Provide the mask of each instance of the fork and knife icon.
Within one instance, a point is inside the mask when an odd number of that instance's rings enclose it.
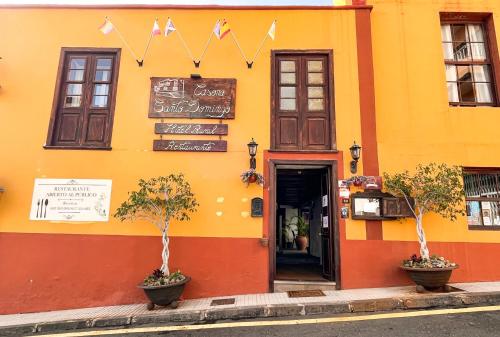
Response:
[[[49,201],[48,199],[45,199],[41,198],[43,199],[38,199],[37,204],[37,218],[46,218],[47,214],[47,208]]]

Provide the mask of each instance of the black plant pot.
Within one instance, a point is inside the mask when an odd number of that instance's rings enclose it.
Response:
[[[417,290],[419,289],[418,286],[420,286],[428,290],[433,290],[445,287],[449,280],[454,269],[458,268],[458,266],[453,267],[441,268],[419,268],[407,267],[401,266],[400,268],[406,271],[409,276],[417,285]]]
[[[147,306],[148,310],[154,309],[154,305],[165,306],[169,306],[174,309],[177,308],[179,299],[182,294],[186,284],[190,281],[190,277],[186,276],[186,277],[183,281],[173,284],[164,285],[160,286],[145,286],[141,284],[137,286],[143,290],[150,301]]]

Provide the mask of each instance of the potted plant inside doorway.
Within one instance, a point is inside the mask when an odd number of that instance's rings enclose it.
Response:
[[[195,212],[198,204],[191,190],[190,184],[185,179],[183,174],[171,174],[167,176],[161,176],[147,180],[140,179],[138,183],[138,189],[129,193],[128,199],[121,204],[113,216],[122,221],[129,220],[145,220],[153,224],[160,230],[163,245],[162,254],[162,266],[144,279],[138,287],[143,289],[150,301],[147,307],[151,311],[155,305],[168,306],[176,308],[185,286],[190,280],[189,276],[184,275],[179,271],[171,273],[168,266],[169,258],[169,243],[168,232],[171,219],[182,221],[190,220],[190,213]]]
[[[386,190],[404,199],[410,208],[416,221],[416,228],[420,249],[420,256],[413,255],[410,259],[404,260],[401,268],[407,272],[410,277],[417,285],[417,291],[421,292],[425,289],[430,290],[442,288],[447,292],[450,288],[446,285],[454,269],[458,268],[457,264],[449,261],[440,256],[430,255],[423,227],[423,218],[426,213],[433,212],[453,221],[459,216],[464,214],[464,195],[462,181],[462,171],[460,167],[443,164],[430,163],[426,165],[418,165],[415,172],[411,175],[408,171],[392,174],[384,173],[384,183]]]
[[[309,226],[305,221],[303,217],[299,216],[294,216],[291,220],[290,218],[290,223],[294,223],[297,227],[297,235],[295,236],[295,240],[297,247],[297,249],[301,251],[305,251],[307,249],[308,245]]]

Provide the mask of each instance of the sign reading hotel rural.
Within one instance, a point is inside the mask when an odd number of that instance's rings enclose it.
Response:
[[[171,123],[155,123],[155,134],[168,134],[191,135],[228,135],[228,124],[193,124]]]
[[[227,152],[227,142],[224,140],[154,140],[153,147],[153,151],[170,151],[193,152]]]
[[[73,221],[77,222],[82,221],[108,221],[109,215],[111,188],[112,180],[78,179],[35,179],[33,196],[30,215],[30,220],[59,221]]]
[[[150,103],[148,116],[151,118],[178,118],[223,119],[235,119],[236,79],[204,79],[152,77],[151,82]]]

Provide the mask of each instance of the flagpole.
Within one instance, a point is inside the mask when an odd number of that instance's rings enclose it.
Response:
[[[153,29],[150,34],[150,36],[145,50],[142,58],[140,59],[142,60],[137,60],[140,68],[143,65],[144,59],[145,58],[149,48],[153,35]],[[157,19],[155,19],[155,24],[157,21]]]
[[[253,63],[254,62],[256,58],[263,46],[268,37],[269,34],[267,32],[261,43],[255,54],[250,63]]]
[[[185,41],[182,36],[182,35],[179,30],[176,29],[177,34],[185,49],[192,61],[194,61],[194,58],[191,51],[187,45]]]
[[[268,31],[264,37],[262,41],[253,58],[250,63],[248,63],[249,68],[251,68],[251,66],[254,62],[256,58],[260,52],[265,42],[269,36],[269,33],[271,29],[276,23],[276,20],[274,20],[271,27]]]
[[[112,23],[114,29],[118,35],[120,39],[121,39],[125,46],[137,62],[138,58],[137,56],[129,45],[124,38],[120,31],[118,30],[117,26],[113,23],[111,21],[107,16],[105,19],[110,22]]]
[[[232,31],[232,29],[230,32],[232,37],[236,44],[242,56],[247,63],[248,65],[248,61],[235,35]]]
[[[200,58],[198,60],[198,66],[196,68],[200,65],[201,60],[203,60],[203,56],[204,58],[206,51],[207,53],[208,46],[212,40],[212,36],[214,36],[214,32],[212,31],[209,36],[206,45],[205,43],[205,47],[202,52]],[[195,65],[196,66],[196,62]]]

